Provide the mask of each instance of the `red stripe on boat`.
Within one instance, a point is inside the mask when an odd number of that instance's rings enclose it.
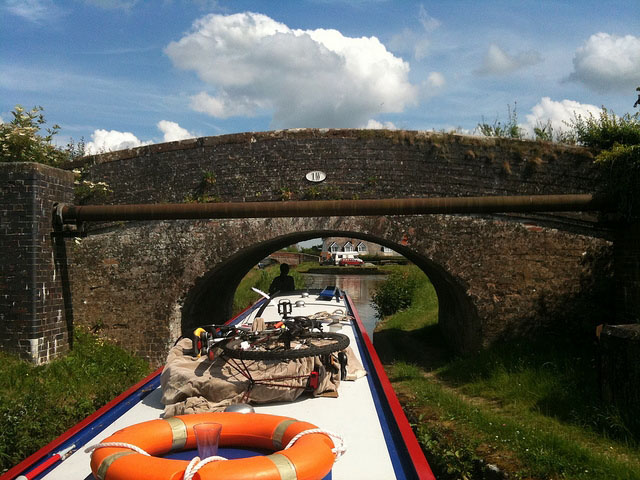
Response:
[[[355,307],[350,297],[346,296],[349,306],[354,315],[355,320],[361,332],[364,343],[378,376],[379,380],[388,403],[395,418],[400,432],[416,470],[419,480],[436,480],[420,446],[391,384],[386,374],[383,366],[371,341]]]

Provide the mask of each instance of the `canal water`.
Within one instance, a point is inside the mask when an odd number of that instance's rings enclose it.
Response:
[[[347,292],[353,301],[371,340],[373,340],[373,333],[377,320],[376,313],[371,303],[371,297],[376,287],[385,280],[386,276],[382,275],[345,275],[323,274],[302,274],[305,279],[307,288],[314,289],[321,289],[329,285],[334,285]]]

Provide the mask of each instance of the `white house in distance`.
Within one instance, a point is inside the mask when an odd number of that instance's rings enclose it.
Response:
[[[393,256],[398,254],[395,251],[387,247],[371,242],[354,238],[340,237],[328,237],[322,239],[322,246],[321,259],[325,261],[330,259],[336,264],[343,258],[357,258],[360,256]]]

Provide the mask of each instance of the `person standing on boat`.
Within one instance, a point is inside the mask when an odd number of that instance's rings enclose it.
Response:
[[[294,280],[292,276],[288,275],[289,271],[289,265],[285,263],[280,265],[280,275],[274,278],[269,288],[269,295],[279,291],[286,292],[295,290],[295,284]]]

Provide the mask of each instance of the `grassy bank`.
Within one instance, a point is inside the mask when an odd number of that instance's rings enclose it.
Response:
[[[599,398],[594,344],[577,345],[563,338],[547,339],[543,342],[510,343],[467,358],[456,358],[444,347],[445,343],[437,327],[437,300],[433,288],[423,276],[410,308],[384,319],[377,327],[374,342],[392,382],[414,424],[418,436],[438,479],[512,478],[525,479],[640,479],[640,450],[638,444],[614,409],[602,404]],[[497,468],[500,472],[497,477],[487,477],[490,469],[494,476]]]
[[[134,357],[117,347],[110,345],[88,333],[77,331],[74,336],[74,348],[67,356],[42,366],[37,366],[0,352],[0,472],[4,472],[49,442],[150,373],[150,367],[145,361]]]

